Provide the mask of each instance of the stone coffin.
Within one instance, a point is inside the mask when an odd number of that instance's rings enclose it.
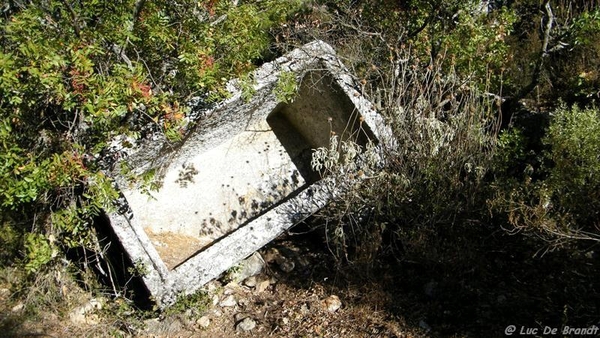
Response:
[[[295,50],[284,56],[264,65],[253,73],[253,83],[244,85],[239,81],[230,82],[231,97],[207,112],[197,121],[180,146],[172,149],[159,140],[142,145],[127,158],[128,164],[137,173],[153,170],[160,181],[160,190],[148,192],[129,183],[125,177],[116,174],[115,179],[126,201],[125,207],[107,216],[112,228],[134,264],[143,269],[143,281],[158,305],[163,308],[174,302],[179,294],[191,294],[275,238],[283,232],[325,206],[335,194],[311,167],[312,150],[329,144],[332,131],[344,138],[351,138],[364,146],[370,139],[376,143],[384,125],[372,105],[355,88],[355,83],[330,46],[321,41],[315,41]],[[291,103],[279,102],[277,92],[279,77],[283,72],[294,73],[298,82],[297,94]],[[248,96],[249,85],[254,87]]]

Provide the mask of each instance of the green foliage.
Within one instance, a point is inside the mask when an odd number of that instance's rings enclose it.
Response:
[[[576,106],[568,109],[564,104],[555,110],[554,117],[543,141],[550,149],[546,156],[553,164],[549,171],[548,184],[559,205],[564,208],[583,224],[597,221],[600,208],[600,112],[597,108],[581,109]]]
[[[476,77],[476,81],[481,82],[481,88],[485,88],[489,81],[492,85],[492,90],[499,91],[503,76],[504,69],[511,60],[508,46],[505,39],[512,31],[512,27],[516,19],[515,13],[504,8],[488,15],[476,13],[474,8],[467,8],[459,10],[456,25],[449,34],[442,33],[440,38],[441,50],[446,52],[452,66],[456,67],[459,73]]]
[[[242,94],[241,93],[242,99],[246,102],[248,102],[252,97],[256,91],[254,87],[256,83],[255,79],[253,78],[252,73],[249,73],[245,75],[241,77],[240,76],[239,84],[241,88]]]
[[[20,247],[22,240],[22,234],[13,227],[14,223],[4,219],[0,218],[1,222],[0,227],[0,247],[4,248],[0,253],[0,266],[2,266],[10,264],[16,255]]]
[[[499,174],[491,187],[495,197],[487,202],[499,217],[504,215],[515,230],[535,233],[557,244],[561,244],[564,239],[599,239],[600,235],[596,228],[598,220],[600,204],[600,114],[596,108],[581,109],[576,106],[570,108],[562,103],[554,112],[553,117],[542,141],[546,148],[540,155],[542,159],[539,164],[533,162],[523,166],[523,160],[527,157],[525,153],[534,151],[528,148],[523,136],[517,131],[505,133],[501,136],[496,156],[498,165],[494,170]],[[520,168],[518,173],[506,168]]]
[[[496,146],[494,169],[499,172],[505,173],[506,172],[517,163],[523,161],[525,158],[525,137],[520,129],[514,128],[504,130],[499,134]]]
[[[137,276],[142,277],[146,276],[149,272],[149,268],[142,262],[141,261],[138,261],[134,262],[133,267],[129,267],[128,269],[128,273],[133,276]]]
[[[505,95],[510,96],[518,95],[520,99],[529,96],[535,99],[539,105],[549,105],[558,98],[570,103],[589,104],[598,97],[598,84],[600,83],[597,70],[600,60],[600,18],[597,4],[584,2],[548,1],[549,10],[537,0],[510,1],[510,9],[517,15],[514,32],[507,40],[511,54],[511,61],[506,68],[505,78],[510,80],[504,83]]]
[[[574,45],[587,45],[595,43],[594,39],[600,32],[600,10],[597,9],[592,11],[586,11],[582,13],[573,21],[572,28],[574,32]]]
[[[99,172],[97,159],[109,141],[118,134],[126,134],[139,139],[147,130],[162,131],[171,142],[181,140],[189,109],[185,104],[193,95],[206,94],[215,99],[223,96],[223,85],[228,78],[241,75],[253,68],[255,63],[268,54],[270,41],[269,30],[283,22],[303,4],[299,1],[249,1],[237,6],[229,1],[141,1],[128,0],[115,2],[81,1],[6,3],[0,21],[0,209],[4,224],[19,233],[31,230],[43,236],[54,235],[58,247],[83,246],[93,250],[95,238],[89,224],[100,212],[110,211],[117,194],[109,179]],[[45,251],[30,251],[31,271],[36,270],[47,261]],[[140,178],[149,191],[158,187],[150,172]],[[27,237],[29,245],[43,237]]]
[[[175,303],[166,309],[166,315],[176,314],[180,314],[190,310],[194,313],[203,313],[207,308],[210,303],[210,298],[205,291],[198,291],[194,293],[189,295],[179,295]]]
[[[38,234],[34,233],[30,233],[26,235],[26,240],[25,247],[27,251],[27,261],[25,268],[27,272],[36,272],[42,267],[52,260],[56,255],[56,250],[52,246],[45,236]]]
[[[290,103],[294,100],[298,90],[298,81],[295,74],[292,72],[285,71],[280,73],[274,92],[276,97],[279,102]]]

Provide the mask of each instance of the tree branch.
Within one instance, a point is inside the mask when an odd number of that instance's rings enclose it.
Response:
[[[548,46],[551,36],[552,29],[554,22],[554,17],[551,6],[549,0],[546,0],[544,5],[546,12],[547,20],[545,29],[544,33],[544,37],[542,49],[542,59],[548,55]]]
[[[550,53],[560,49],[553,48],[549,50],[548,48],[552,35],[555,18],[551,7],[550,0],[545,0],[544,2],[545,16],[546,22],[543,33],[543,38],[542,47],[532,75],[530,83],[519,91],[515,96],[504,102],[502,110],[508,113],[512,113],[513,109],[518,103],[522,99],[534,90],[539,83],[539,79],[544,65],[544,61]],[[505,120],[503,116],[503,125],[510,122],[510,118]],[[543,23],[544,18],[542,18],[542,27]]]
[[[67,8],[71,16],[73,23],[75,34],[78,38],[81,36],[80,30],[78,17],[70,3],[66,0],[62,0],[62,2]]]

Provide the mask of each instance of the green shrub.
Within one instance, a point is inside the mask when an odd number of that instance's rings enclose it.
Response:
[[[274,90],[276,97],[279,102],[289,103],[293,102],[298,90],[298,81],[295,74],[292,72],[281,72]]]
[[[556,200],[557,205],[573,216],[577,223],[583,225],[598,222],[600,213],[600,111],[596,108],[581,109],[576,106],[567,108],[564,104],[555,110],[551,124],[543,141],[550,149],[545,155],[552,162],[547,182]]]
[[[546,148],[539,156],[542,160],[537,165],[522,165],[525,152],[530,152],[520,132],[507,132],[501,137],[496,157],[497,180],[491,185],[494,196],[488,203],[499,217],[505,216],[513,231],[523,231],[538,235],[555,244],[561,244],[570,239],[600,240],[598,225],[600,201],[600,114],[597,108],[580,109],[576,106],[570,107],[562,104],[553,112],[550,124],[542,141]],[[521,173],[508,172],[506,168],[520,168]]]
[[[356,151],[348,144],[332,142],[331,147],[315,150],[312,166],[325,171],[335,185],[351,188],[319,215],[331,243],[336,244],[333,251],[341,258],[372,264],[377,254],[389,248],[405,247],[405,250],[419,241],[423,234],[459,224],[467,219],[478,218],[487,212],[485,204],[486,194],[485,176],[490,171],[497,124],[494,99],[481,90],[481,83],[473,81],[474,77],[464,77],[456,71],[447,70],[446,59],[439,57],[424,67],[414,56],[418,52],[408,45],[403,48],[390,50],[389,63],[370,68],[376,79],[371,83],[364,81],[364,90],[376,103],[391,129],[394,139],[393,144],[381,143],[378,149],[385,160],[381,167],[367,166],[365,160],[356,164],[351,160],[346,160],[342,147],[363,155],[364,150]],[[358,45],[357,50],[369,49]],[[362,42],[369,45],[372,41]]]
[[[2,236],[4,242],[28,232],[55,237],[57,247],[68,248],[81,246],[95,251],[96,245],[90,222],[102,211],[110,211],[117,194],[109,179],[102,174],[97,160],[110,141],[119,134],[126,134],[138,139],[149,132],[162,132],[171,141],[181,140],[189,109],[186,104],[191,97],[202,95],[217,99],[224,95],[223,85],[228,78],[244,74],[269,53],[270,29],[282,23],[303,5],[301,1],[247,1],[238,5],[230,1],[128,1],[99,1],[60,2],[34,1],[5,3],[0,19],[0,57],[0,210],[3,226],[12,228],[18,236]],[[28,271],[38,270],[48,260],[41,236],[26,236]],[[159,186],[147,174],[140,178],[154,188]]]

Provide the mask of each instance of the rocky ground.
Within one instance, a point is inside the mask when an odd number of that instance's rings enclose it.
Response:
[[[247,260],[242,266],[232,270],[222,278],[209,283],[198,298],[177,304],[168,312],[138,318],[127,305],[119,312],[118,303],[125,300],[109,301],[102,297],[92,297],[75,285],[67,285],[65,308],[47,309],[32,315],[25,310],[24,302],[8,302],[10,293],[6,280],[1,290],[3,318],[0,324],[10,336],[64,337],[69,336],[205,337],[259,337],[263,336],[290,337],[412,337],[424,335],[429,329],[426,323],[422,323],[422,328],[409,328],[401,318],[392,316],[385,310],[389,299],[376,283],[342,287],[340,272],[334,268],[335,262],[325,247],[315,251],[313,245],[305,240],[284,236]]]
[[[558,250],[539,256],[539,247],[519,236],[510,236],[503,232],[492,232],[483,227],[470,226],[466,228],[440,229],[436,232],[423,232],[404,247],[399,260],[380,260],[368,266],[351,263],[338,264],[325,242],[315,235],[284,235],[262,250],[245,264],[206,286],[203,292],[179,302],[165,313],[136,311],[125,299],[114,299],[87,291],[55,273],[51,279],[41,277],[25,294],[15,297],[17,279],[5,271],[0,277],[0,336],[77,337],[333,337],[410,337],[431,336],[460,337],[503,336],[506,326],[512,325],[534,328],[571,326],[576,327],[600,326],[600,288],[600,260],[595,246],[584,248],[576,254],[568,254]]]

